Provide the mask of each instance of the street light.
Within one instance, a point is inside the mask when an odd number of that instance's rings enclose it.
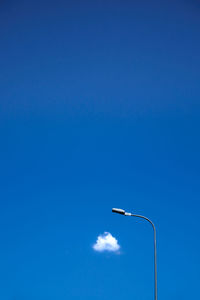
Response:
[[[129,213],[122,209],[114,208],[113,207],[112,212],[120,214],[126,216],[131,216],[141,218],[146,220],[152,225],[154,233],[154,294],[155,298],[153,299],[157,300],[157,261],[156,244],[156,230],[155,226],[151,220],[144,216],[135,214]]]

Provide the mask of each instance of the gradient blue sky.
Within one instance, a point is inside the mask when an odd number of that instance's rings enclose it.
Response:
[[[152,219],[157,227],[158,241],[158,295],[161,300],[199,299],[200,233],[199,205],[200,191],[200,55],[200,4],[196,0],[140,1],[37,1],[3,1],[0,5],[0,153],[0,299],[5,300],[81,300],[133,299],[138,300],[153,299],[153,237],[151,227],[143,221],[111,214],[111,207],[121,207],[136,213],[144,214]],[[121,247],[120,255],[109,253],[96,253],[92,248],[98,235],[106,230],[117,238]]]

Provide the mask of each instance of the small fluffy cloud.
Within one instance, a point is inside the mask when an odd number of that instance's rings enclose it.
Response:
[[[93,245],[93,249],[96,251],[101,252],[105,251],[114,252],[118,252],[120,248],[120,244],[119,246],[117,239],[111,235],[112,234],[108,232],[104,232],[104,234],[98,236],[96,243]]]

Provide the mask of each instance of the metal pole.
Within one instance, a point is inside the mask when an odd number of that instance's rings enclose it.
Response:
[[[125,213],[125,215],[127,215],[135,217],[141,218],[146,220],[152,225],[154,233],[154,299],[157,300],[157,259],[156,242],[156,229],[154,223],[149,219],[148,218],[141,215],[131,214]]]

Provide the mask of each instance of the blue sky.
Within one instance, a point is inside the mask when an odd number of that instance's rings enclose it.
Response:
[[[1,143],[0,174],[0,298],[6,300],[58,300],[70,299],[95,300],[132,298],[138,300],[153,299],[153,233],[151,227],[144,221],[112,214],[111,207],[120,207],[129,211],[145,215],[153,220],[157,228],[158,244],[158,298],[164,299],[199,299],[200,231],[199,211],[200,149],[199,133],[200,127],[200,56],[200,6],[198,1],[100,1],[31,1],[1,1],[0,8],[0,86],[0,139]],[[117,252],[98,252],[93,248],[98,236],[109,231],[118,241],[121,249]]]

